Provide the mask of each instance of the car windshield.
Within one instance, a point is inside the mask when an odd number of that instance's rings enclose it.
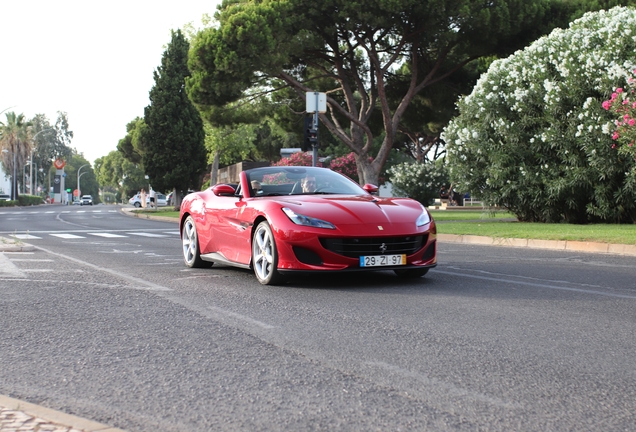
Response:
[[[280,167],[273,167],[257,168],[246,171],[247,180],[251,188],[251,196],[303,195],[310,194],[338,194],[357,195],[368,193],[354,182],[346,177],[329,169],[313,167],[296,167],[282,166]]]

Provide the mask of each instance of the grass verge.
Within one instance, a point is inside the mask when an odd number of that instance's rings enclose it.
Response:
[[[437,223],[437,233],[444,234],[471,235],[504,238],[512,238],[552,240],[582,241],[636,245],[636,225],[599,224],[578,225],[568,224],[531,223],[500,220],[504,217],[509,219],[510,215],[498,217],[486,217],[482,219],[469,221],[464,214],[467,211],[455,212],[446,210],[446,215],[438,217],[437,213],[432,215]]]
[[[595,224],[585,225],[530,223],[510,221],[515,216],[507,212],[485,212],[481,210],[457,210],[430,211],[437,223],[437,232],[443,234],[472,235],[502,238],[514,238],[552,240],[585,241],[619,244],[627,244],[636,245],[636,225]],[[135,210],[135,212],[171,217],[178,219],[180,211],[175,211],[171,208],[155,210]]]

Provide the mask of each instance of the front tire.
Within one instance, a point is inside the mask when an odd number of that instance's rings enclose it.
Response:
[[[198,235],[195,223],[192,217],[188,216],[183,224],[181,233],[182,243],[182,248],[185,265],[190,268],[199,268],[210,267],[213,263],[204,261],[201,259],[198,239]]]
[[[407,279],[414,278],[418,278],[423,276],[427,274],[429,269],[427,268],[421,268],[417,269],[398,269],[394,270],[395,273],[398,277]]]
[[[141,207],[141,203],[139,202],[135,202],[134,205],[136,208],[140,208]]]
[[[264,285],[275,285],[281,283],[284,279],[277,269],[278,261],[278,254],[272,230],[267,222],[264,221],[259,224],[254,232],[252,240],[252,266],[255,274],[259,282]]]

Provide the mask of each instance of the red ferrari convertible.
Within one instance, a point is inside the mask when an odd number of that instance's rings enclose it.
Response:
[[[240,184],[218,184],[204,191],[189,194],[183,200],[180,213],[180,230],[185,264],[189,267],[205,267],[216,263],[252,269],[261,284],[279,284],[290,273],[390,270],[403,277],[421,277],[436,264],[436,226],[426,208],[416,201],[408,198],[385,198],[374,196],[378,187],[366,184],[363,188],[344,176],[325,168],[284,166],[259,168],[240,172]]]

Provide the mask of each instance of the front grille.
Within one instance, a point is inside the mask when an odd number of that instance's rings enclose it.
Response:
[[[353,258],[357,258],[361,256],[389,254],[402,254],[411,255],[421,248],[427,242],[427,235],[419,235],[415,236],[391,237],[369,237],[347,238],[323,238],[319,240],[325,249],[337,254]]]

